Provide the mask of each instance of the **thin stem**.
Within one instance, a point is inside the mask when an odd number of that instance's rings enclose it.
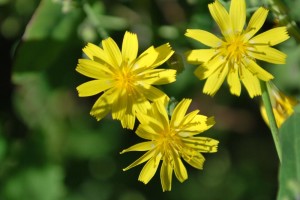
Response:
[[[99,17],[97,17],[97,16],[94,12],[93,8],[91,6],[87,1],[83,1],[83,9],[86,14],[88,18],[96,29],[101,38],[104,39],[108,38],[108,34],[106,30],[101,26],[101,22],[99,21]]]
[[[276,122],[272,107],[271,103],[268,89],[267,84],[267,82],[262,81],[261,83],[262,93],[262,97],[263,103],[265,107],[269,123],[272,135],[275,144],[276,150],[280,161],[281,163],[282,157],[281,148],[279,140],[279,131]]]

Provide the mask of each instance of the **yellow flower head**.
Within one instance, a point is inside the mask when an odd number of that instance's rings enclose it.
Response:
[[[81,97],[94,95],[102,93],[100,97],[95,103],[90,113],[93,116],[99,121],[111,111],[113,119],[120,120],[124,128],[133,129],[135,121],[136,113],[145,112],[150,108],[150,102],[159,99],[164,99],[169,98],[161,91],[152,85],[160,85],[175,82],[176,70],[166,69],[155,69],[165,61],[174,53],[168,43],[156,48],[152,46],[137,58],[138,48],[138,42],[137,35],[126,31],[124,37],[121,52],[114,40],[109,38],[102,41],[103,48],[90,43],[82,50],[89,59],[80,59],[76,69],[80,73],[95,80],[84,83],[77,87],[78,92]]]
[[[140,137],[150,141],[139,143],[124,150],[121,153],[132,151],[147,151],[146,153],[127,167],[124,171],[143,163],[147,162],[144,166],[139,176],[138,180],[146,184],[149,182],[156,172],[161,160],[162,162],[160,173],[161,182],[163,191],[170,191],[171,189],[172,177],[173,169],[178,180],[181,182],[185,181],[188,177],[186,169],[181,159],[182,158],[190,165],[198,169],[202,169],[205,159],[201,153],[212,153],[217,151],[218,141],[207,137],[196,137],[194,136],[210,128],[215,123],[213,118],[208,118],[205,116],[199,114],[199,109],[186,114],[188,108],[191,102],[191,99],[183,99],[174,109],[172,116],[170,120],[163,102],[159,101],[154,102],[147,115],[138,115],[138,118],[141,123],[136,130],[136,134]]]
[[[268,86],[270,93],[270,97],[274,115],[275,117],[276,123],[278,128],[282,127],[281,126],[289,116],[293,114],[294,110],[293,108],[299,103],[299,101],[293,97],[289,96],[286,95],[279,90],[273,83],[269,82]],[[260,109],[263,118],[265,122],[269,125],[268,116],[267,118],[266,110],[263,104],[261,104]]]
[[[226,76],[229,87],[232,94],[239,96],[241,92],[241,82],[244,84],[251,98],[255,96],[261,95],[261,91],[259,79],[263,81],[268,81],[274,77],[262,68],[256,63],[256,59],[265,61],[276,64],[284,64],[287,55],[271,47],[286,40],[289,38],[286,27],[277,27],[262,33],[256,36],[254,36],[262,26],[266,19],[269,10],[262,7],[256,10],[249,22],[248,26],[244,29],[246,18],[246,7],[245,0],[232,0],[230,6],[229,14],[219,1],[209,4],[209,11],[219,27],[223,36],[221,39],[207,31],[195,29],[188,29],[185,35],[198,41],[212,48],[210,49],[199,49],[188,52],[187,57],[188,61],[195,64],[201,64],[195,71],[195,75],[200,79],[207,79],[202,92],[213,96],[218,90],[224,81]]]

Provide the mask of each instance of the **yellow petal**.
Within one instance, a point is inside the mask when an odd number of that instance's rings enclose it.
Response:
[[[153,109],[154,113],[153,117],[159,121],[162,126],[163,128],[164,126],[164,130],[168,130],[169,128],[169,117],[165,106],[163,101],[159,100],[153,103]]]
[[[113,62],[112,64],[109,59],[108,60],[107,55],[103,49],[98,46],[91,43],[88,43],[83,49],[83,51],[87,56],[89,58],[92,60],[97,61],[97,60],[101,60],[106,63],[107,63],[112,66],[113,66]]]
[[[187,157],[188,156],[183,156],[183,159],[189,164],[194,167],[198,169],[203,169],[203,165],[205,160],[204,156],[200,153],[196,151],[191,151],[194,153],[192,154],[191,155]]]
[[[93,116],[98,120],[100,120],[108,114],[111,110],[111,105],[114,100],[115,102],[115,100],[117,96],[115,90],[115,88],[112,88],[102,94],[100,98],[96,101],[91,110],[90,113]]]
[[[180,135],[182,137],[186,137],[196,135],[205,131],[211,127],[215,124],[215,122],[213,117],[207,118],[206,116],[200,115],[196,115],[192,121],[188,124],[185,124],[185,126],[181,127],[181,129],[179,133],[177,134]]]
[[[286,40],[290,38],[289,37],[287,30],[287,27],[283,26],[285,27],[277,27],[264,32],[254,37],[250,40],[249,41],[250,44],[265,44],[271,46],[281,43]]]
[[[191,126],[188,127],[183,130],[195,132],[198,133],[200,133],[207,130],[208,129],[212,127],[215,123],[214,117],[209,117],[209,118],[203,115],[196,115],[191,122]],[[192,134],[190,135],[194,135],[196,134]]]
[[[195,110],[191,112],[186,115],[185,115],[180,124],[180,127],[184,128],[184,126],[188,125],[190,122],[191,124],[191,122],[200,111],[199,110]]]
[[[199,66],[194,72],[195,75],[201,80],[208,78],[210,76],[220,70],[220,69],[224,64],[227,61],[224,58],[220,56],[216,56],[216,57],[207,63],[204,64]]]
[[[159,85],[171,83],[176,81],[176,70],[168,69],[151,69],[153,70],[148,70],[143,73],[139,74],[139,78],[143,80],[143,82],[144,82],[150,85]]]
[[[266,19],[268,14],[268,10],[266,8],[260,7],[260,8],[256,10],[254,14],[252,16],[249,22],[245,32],[246,32],[245,36],[246,38],[244,39],[248,40],[254,35],[258,32],[263,25]]]
[[[228,13],[221,3],[217,0],[215,2],[208,5],[209,9],[210,12],[215,21],[218,25],[223,35],[226,39],[226,40],[230,40],[230,39],[232,36],[233,30],[232,30],[230,18]]]
[[[277,126],[280,128],[281,126],[285,121],[294,111],[293,107],[297,105],[299,103],[298,100],[293,97],[289,96],[286,95],[279,90],[271,81],[267,82],[268,88],[270,92],[270,98],[272,105],[273,110]],[[268,125],[269,125],[269,121],[266,112],[265,108],[263,104],[261,104],[260,109],[263,118]]]
[[[139,73],[144,71],[148,69],[147,68],[151,67],[154,63],[159,55],[160,54],[156,51],[155,50],[153,46],[149,48],[146,51],[138,57],[135,63],[134,65],[133,63],[133,68],[135,73]]]
[[[234,32],[236,32],[241,33],[244,27],[246,19],[246,7],[245,0],[232,0],[230,5],[230,9],[229,13]]]
[[[250,59],[244,61],[244,65],[247,66],[249,70],[252,74],[256,76],[260,79],[264,81],[268,81],[274,78],[273,75],[272,75],[259,66],[256,62]]]
[[[158,155],[149,160],[145,165],[142,170],[139,176],[138,180],[146,184],[150,181],[155,174],[159,165],[159,163],[161,159],[162,155],[160,154],[158,154]]]
[[[133,92],[133,94],[132,98],[134,99],[133,110],[138,114],[147,114],[148,111],[151,107],[150,103],[144,96],[144,95],[138,92]]]
[[[190,137],[194,135],[198,134],[208,129],[215,124],[213,117],[211,118],[207,118],[206,116],[200,115],[194,115],[196,112],[194,111],[185,116],[182,122],[178,128],[181,130],[178,133],[179,136],[184,137]],[[193,118],[192,119],[190,114],[192,114],[193,116]]]
[[[161,165],[160,175],[161,183],[163,191],[171,191],[172,181],[172,176],[173,168],[171,164],[170,163],[170,162],[163,160],[162,167]]]
[[[155,49],[156,52],[158,52],[158,55],[155,61],[152,65],[152,68],[154,68],[161,65],[165,62],[172,56],[174,52],[171,47],[169,43],[165,43],[167,44],[164,44],[156,48]]]
[[[198,49],[196,50],[192,50],[186,53],[186,57],[188,62],[192,64],[199,64],[207,62],[213,58],[214,56],[218,54],[218,51],[215,49]]]
[[[174,171],[177,178],[180,182],[184,182],[188,177],[187,171],[184,165],[181,160],[179,155],[175,152],[173,148],[171,150],[174,162]]]
[[[122,48],[122,54],[123,62],[126,62],[130,64],[132,61],[136,59],[138,51],[138,42],[137,35],[133,33],[126,31],[123,39]]]
[[[123,128],[133,129],[134,128],[135,118],[135,113],[133,110],[133,102],[132,98],[130,98],[126,92],[126,90],[119,89],[118,94],[118,96],[112,105],[112,118],[115,119],[120,120]]]
[[[248,92],[250,97],[252,98],[256,96],[260,96],[261,94],[261,89],[259,79],[251,73],[248,69],[244,68],[241,68],[241,79]]]
[[[104,50],[107,55],[107,59],[110,61],[108,62],[113,64],[111,65],[116,68],[118,68],[121,64],[122,60],[122,56],[119,48],[115,42],[112,38],[108,38],[102,41],[102,45]]]
[[[202,43],[207,46],[212,47],[220,47],[223,42],[223,41],[213,34],[209,32],[203,30],[197,29],[187,29],[185,36],[189,37],[198,41]]]
[[[160,90],[152,86],[145,83],[142,83],[142,85],[138,85],[136,88],[140,93],[144,94],[144,95],[147,99],[151,101],[155,101],[160,99],[164,99],[168,98],[166,94]]]
[[[285,64],[286,58],[286,54],[274,48],[266,46],[256,46],[254,51],[250,51],[252,52],[248,54],[255,58],[261,60],[271,63],[278,64]]]
[[[136,132],[137,135],[142,138],[150,140],[154,140],[158,137],[158,133],[154,130],[153,125],[152,127],[150,122],[150,125],[144,124],[140,124],[137,129]]]
[[[238,96],[240,96],[241,90],[241,84],[240,82],[238,70],[235,67],[234,69],[230,69],[228,75],[227,80],[230,90],[231,94]]]
[[[83,59],[79,59],[78,62],[78,64],[76,68],[76,71],[86,76],[91,78],[98,79],[111,78],[113,74],[113,73],[108,67],[101,64],[92,60]]]
[[[127,167],[122,170],[124,171],[128,170],[130,169],[147,161],[152,158],[155,154],[155,149],[151,150],[142,155],[142,156],[135,161]]]
[[[139,130],[140,128],[142,129],[138,131],[144,131],[147,133],[156,135],[159,134],[164,131],[164,127],[162,123],[158,120],[158,116],[154,115],[155,114],[148,112],[150,113],[145,114],[141,114],[137,115],[138,119],[140,122],[141,123],[138,128]],[[136,133],[139,134],[139,132]],[[150,138],[150,135],[149,136]]]
[[[225,67],[221,67],[217,70],[211,75],[208,77],[203,89],[203,93],[213,96],[215,95],[218,90],[221,86],[224,81],[225,78],[228,73],[228,66],[226,63]]]
[[[121,154],[131,151],[148,151],[154,148],[155,148],[155,143],[151,141],[149,141],[145,142],[139,143],[128,148],[122,151]]]
[[[128,113],[126,114],[120,119],[122,127],[125,128],[132,130],[133,130],[135,122],[135,118],[136,118],[135,114],[131,113]]]
[[[182,99],[184,100],[180,100],[182,101],[178,103],[173,112],[170,124],[171,124],[172,127],[178,127],[181,123],[186,113],[188,108],[190,105],[192,101],[191,99]]]
[[[118,96],[115,101],[112,105],[112,118],[115,119],[121,120],[124,116],[127,110],[128,102],[127,93],[126,95],[126,90],[122,89],[118,89],[116,93],[118,94]]]
[[[93,80],[82,84],[76,88],[78,91],[80,97],[91,96],[92,96],[108,89],[112,87],[113,86],[113,82],[108,80]]]
[[[182,138],[182,140],[186,146],[191,148],[199,152],[208,153],[212,153],[217,152],[217,149],[219,141],[210,138],[204,137],[191,137],[189,138]]]

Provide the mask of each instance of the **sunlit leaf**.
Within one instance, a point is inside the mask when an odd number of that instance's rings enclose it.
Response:
[[[67,13],[63,13],[61,9],[61,5],[55,3],[51,0],[42,0],[27,26],[24,34],[22,40],[16,50],[13,68],[14,72],[38,70],[44,69],[52,65],[59,56],[67,56],[66,53],[67,47],[76,35],[77,26],[81,15],[80,10],[73,9],[73,10]]]
[[[280,185],[278,196],[278,200],[291,200],[300,199],[300,131],[299,133],[300,127],[300,107],[296,107],[295,112],[282,126],[280,130],[280,136],[282,148],[282,164],[280,169],[280,173],[279,177]]]

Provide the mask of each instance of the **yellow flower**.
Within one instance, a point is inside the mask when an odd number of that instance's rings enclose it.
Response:
[[[152,85],[160,85],[175,82],[176,70],[166,69],[155,69],[160,65],[164,63],[174,52],[168,43],[155,48],[152,46],[149,48],[138,57],[138,42],[137,35],[126,31],[124,37],[122,47],[122,52],[112,38],[108,38],[102,41],[102,48],[90,43],[82,50],[89,59],[80,59],[76,69],[80,73],[88,77],[95,79],[88,82],[84,83],[77,87],[78,92],[80,97],[90,96],[102,93],[100,97],[95,103],[90,113],[93,116],[99,121],[111,111],[113,119],[120,120],[123,128],[133,129],[135,121],[136,114],[142,112],[147,112],[151,105],[149,101],[168,98],[162,91]]]
[[[278,128],[282,127],[281,126],[288,117],[293,114],[294,110],[293,108],[299,103],[299,101],[293,97],[289,96],[286,95],[279,90],[273,83],[269,82],[268,86],[270,93],[270,98],[276,122]],[[265,122],[269,125],[269,121],[266,112],[264,105],[261,102],[260,110],[263,118]]]
[[[194,64],[201,64],[195,71],[195,74],[200,80],[207,79],[202,92],[213,96],[218,90],[224,81],[226,76],[229,87],[232,94],[239,96],[241,92],[241,82],[244,84],[251,98],[261,95],[261,89],[259,80],[266,81],[273,79],[272,75],[263,69],[256,63],[256,59],[265,61],[276,64],[284,64],[286,58],[285,54],[271,47],[288,39],[287,27],[278,27],[264,32],[256,36],[254,36],[264,24],[269,10],[262,7],[256,10],[249,22],[248,26],[244,29],[246,18],[246,7],[245,0],[231,0],[229,14],[219,1],[209,4],[209,10],[212,16],[218,25],[224,38],[220,38],[206,31],[197,29],[188,29],[185,35],[198,41],[212,48],[209,49],[201,49],[193,50],[187,53],[187,60]]]
[[[188,108],[191,102],[191,99],[183,99],[175,108],[170,120],[163,102],[161,101],[157,101],[153,103],[152,107],[147,114],[138,115],[138,118],[141,123],[136,130],[136,134],[140,137],[149,141],[136,144],[122,151],[121,153],[132,151],[148,151],[128,167],[124,169],[124,171],[143,163],[147,161],[140,174],[138,180],[146,184],[150,181],[156,172],[160,162],[162,159],[162,163],[160,173],[161,182],[163,191],[171,191],[172,175],[174,169],[176,178],[181,182],[185,181],[188,177],[186,169],[181,159],[182,158],[190,165],[198,169],[202,169],[205,160],[202,153],[212,153],[217,151],[218,141],[207,137],[196,137],[194,136],[208,129],[215,124],[214,119],[199,114],[199,109],[186,114]]]

